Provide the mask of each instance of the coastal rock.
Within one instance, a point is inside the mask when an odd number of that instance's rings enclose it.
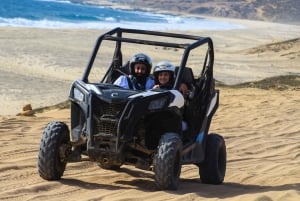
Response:
[[[243,19],[256,20],[277,22],[286,23],[294,23],[299,24],[300,18],[299,12],[300,8],[300,1],[296,0],[279,0],[275,1],[271,0],[259,1],[260,0],[248,1],[237,1],[227,0],[223,1],[213,0],[196,0],[192,1],[188,0],[173,1],[157,0],[159,1],[145,0],[141,1],[133,0],[119,1],[111,0],[107,0],[104,2],[110,2],[114,7],[117,4],[124,7],[130,7],[137,10],[150,10],[162,12],[163,11],[170,13],[174,12],[220,17],[236,18]],[[103,3],[103,1],[97,0],[83,0],[85,1],[95,3]]]
[[[25,104],[22,108],[22,112],[18,113],[17,116],[30,116],[34,115],[34,110],[32,108],[31,104]]]

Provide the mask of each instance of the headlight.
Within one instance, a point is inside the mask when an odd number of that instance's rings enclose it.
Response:
[[[162,98],[161,98],[154,100],[149,103],[148,109],[151,110],[160,109],[164,107],[167,101],[167,99],[168,98],[164,97]]]
[[[75,87],[73,91],[74,95],[74,99],[78,100],[79,101],[83,101],[84,99],[84,95],[81,91],[76,88]]]

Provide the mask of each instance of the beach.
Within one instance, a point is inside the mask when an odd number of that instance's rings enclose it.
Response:
[[[59,103],[68,99],[69,88],[73,80],[80,79],[88,62],[98,36],[108,30],[78,29],[48,29],[32,28],[0,27],[0,43],[1,47],[0,56],[1,61],[0,66],[0,87],[1,115],[14,115],[18,113],[23,105],[30,103],[34,108],[38,108]],[[287,41],[300,38],[300,26],[255,21],[227,19],[227,21],[244,26],[244,29],[222,30],[212,31],[214,30],[185,31],[188,33],[207,37],[211,37],[214,43],[215,55],[214,73],[216,80],[229,85],[253,81],[261,80],[265,78],[281,75],[300,75],[299,40],[293,41],[289,43]],[[152,54],[154,58],[161,55]],[[269,44],[275,44],[267,49]],[[176,32],[176,30],[170,30],[169,31]],[[218,20],[225,20],[221,18]]]
[[[223,185],[207,185],[200,182],[197,166],[190,165],[183,166],[178,191],[155,191],[153,172],[144,171],[125,165],[118,171],[102,170],[94,162],[69,163],[61,181],[46,181],[39,177],[37,170],[37,158],[40,141],[43,129],[49,121],[58,121],[70,122],[70,109],[62,107],[47,107],[66,101],[72,81],[81,77],[86,66],[97,37],[106,30],[20,28],[12,27],[0,27],[0,103],[1,107],[0,112],[0,179],[0,200],[170,200],[224,200],[263,201],[300,200],[300,105],[299,86],[282,90],[250,88],[239,88],[220,86],[220,105],[212,121],[210,132],[221,134],[225,139],[227,147],[227,170]],[[252,82],[279,75],[300,75],[300,26],[245,20],[226,19],[227,21],[243,25],[244,29],[224,30],[199,30],[187,31],[188,33],[211,37],[214,41],[215,53],[215,63],[214,67],[216,80],[229,85],[247,82]],[[41,109],[31,116],[16,116],[25,104],[31,104],[34,109]]]

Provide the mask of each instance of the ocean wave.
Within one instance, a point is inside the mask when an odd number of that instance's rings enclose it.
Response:
[[[165,30],[217,30],[240,29],[244,26],[229,23],[213,21],[209,20],[202,20],[200,21],[195,19],[185,20],[180,18],[172,19],[166,19],[168,23],[148,22],[132,22],[119,20],[115,18],[111,17],[105,17],[107,18],[97,21],[74,22],[47,20],[48,19],[38,20],[32,20],[21,18],[0,18],[0,26],[17,27],[24,27],[43,28],[54,29],[67,28],[90,29],[111,29],[117,27],[131,28],[138,29]]]
[[[117,27],[146,29],[159,30],[216,30],[239,29],[243,27],[239,25],[223,22],[208,20],[198,17],[185,17],[168,14],[160,14],[148,12],[137,11],[117,9],[109,7],[104,7],[72,3],[67,0],[28,0],[24,1],[12,0],[2,0],[0,3],[0,26],[21,27],[48,28],[69,28],[92,29],[109,29]]]
[[[67,0],[36,0],[34,1],[46,2],[50,2],[61,3],[65,3],[72,4],[72,2]]]

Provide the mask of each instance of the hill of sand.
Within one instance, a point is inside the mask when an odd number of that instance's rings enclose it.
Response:
[[[45,107],[67,100],[70,86],[73,80],[81,78],[88,61],[95,42],[98,36],[106,30],[73,30],[69,29],[63,30],[28,28],[0,27],[0,104],[0,115],[16,115],[24,104],[31,103],[33,108]],[[283,24],[241,20],[231,20],[225,19],[230,23],[239,24],[245,28],[240,29],[217,31],[204,30],[192,31],[187,31],[187,33],[211,37],[214,43],[215,55],[214,75],[217,80],[225,84],[229,85],[255,81],[270,77],[284,75],[300,75],[300,58],[299,54],[300,48],[299,42],[300,34],[300,26]],[[165,59],[165,55],[159,55],[152,53],[153,58],[158,57]],[[225,20],[220,18],[214,20]],[[175,32],[177,30],[168,30]]]
[[[111,200],[223,200],[276,201],[287,200],[294,201],[300,199],[300,140],[299,136],[300,130],[300,100],[299,91],[289,90],[282,91],[245,88],[237,89],[221,88],[220,106],[212,122],[211,131],[224,135],[227,146],[227,171],[224,184],[220,185],[210,185],[202,184],[199,178],[197,166],[191,165],[183,166],[179,189],[175,191],[155,191],[153,173],[137,169],[130,166],[123,166],[118,172],[100,169],[94,162],[69,163],[62,179],[58,181],[46,181],[40,178],[37,171],[37,157],[41,135],[44,127],[49,121],[59,120],[69,123],[69,109],[65,108],[49,109],[30,117],[21,116],[0,120],[0,179],[0,200]]]
[[[80,78],[89,57],[96,38],[103,31],[95,30],[53,30],[14,28],[0,28],[0,116],[0,200],[132,200],[192,200],[289,201],[300,200],[300,106],[299,83],[300,65],[299,48],[300,26],[266,23],[254,21],[236,21],[231,22],[243,24],[246,29],[222,31],[198,31],[192,33],[212,37],[215,45],[215,75],[220,84],[220,105],[212,121],[210,132],[215,132],[224,136],[227,147],[227,171],[223,185],[206,185],[201,183],[196,166],[191,165],[183,166],[179,189],[175,191],[155,191],[152,172],[142,171],[129,166],[122,166],[119,172],[104,170],[92,162],[69,163],[62,179],[58,181],[46,181],[40,178],[37,171],[37,158],[42,131],[49,121],[63,121],[69,124],[70,109],[64,104],[44,108],[65,101],[68,96],[68,91],[72,80]],[[36,113],[31,116],[15,116],[25,103],[31,103]]]

